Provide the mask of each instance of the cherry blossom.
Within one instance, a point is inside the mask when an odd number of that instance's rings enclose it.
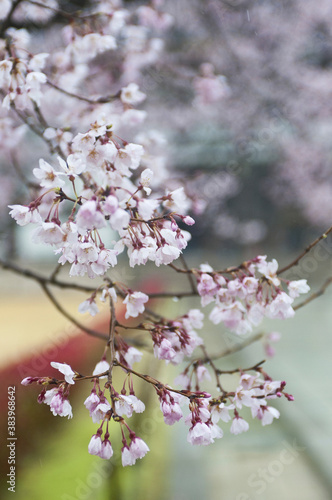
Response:
[[[265,318],[285,320],[294,316],[298,297],[310,291],[306,279],[290,280],[284,273],[296,264],[280,268],[276,259],[260,255],[223,270],[203,263],[191,268],[183,255],[191,240],[191,227],[202,218],[212,238],[211,224],[218,232],[228,216],[208,211],[208,203],[194,189],[195,183],[201,185],[203,173],[188,181],[184,165],[180,173],[169,169],[168,145],[150,109],[153,97],[149,84],[154,79],[154,70],[170,66],[168,73],[184,79],[189,94],[195,95],[191,112],[172,118],[173,107],[160,111],[174,133],[185,129],[195,113],[200,136],[204,137],[204,124],[214,124],[212,117],[236,94],[236,82],[220,74],[209,60],[201,61],[199,52],[194,65],[179,68],[163,53],[167,48],[162,36],[172,24],[183,21],[163,11],[167,2],[155,0],[147,5],[125,5],[120,0],[95,2],[69,14],[59,9],[56,0],[12,3],[2,0],[0,17],[4,22],[0,43],[0,85],[3,114],[0,118],[0,141],[7,164],[13,167],[27,189],[13,189],[9,214],[20,227],[33,224],[32,241],[51,250],[56,268],[49,277],[23,269],[21,274],[35,279],[69,320],[70,315],[47,287],[71,288],[85,294],[77,311],[95,316],[99,313],[98,300],[106,304],[107,330],[79,325],[81,330],[105,343],[94,368],[75,371],[67,363],[51,362],[51,366],[64,375],[64,381],[48,376],[26,376],[21,382],[25,387],[34,383],[43,387],[37,402],[48,404],[53,415],[73,417],[68,393],[80,383],[90,383],[90,393],[83,402],[97,428],[88,445],[89,453],[107,461],[114,455],[109,430],[122,434],[122,466],[132,465],[149,451],[148,446],[127,424],[144,417],[146,398],[138,399],[137,380],[154,388],[165,425],[176,425],[182,418],[189,429],[186,441],[193,445],[210,445],[227,430],[236,435],[249,430],[249,423],[241,417],[246,412],[266,426],[280,417],[279,409],[268,405],[283,397],[292,402],[293,396],[285,391],[286,381],[272,379],[259,363],[250,367],[243,361],[234,370],[224,371],[217,345],[226,330],[248,337],[248,344],[261,335],[256,330]],[[180,366],[175,389],[153,371],[153,362],[142,368],[132,365],[141,363],[144,351],[155,355],[155,364]],[[137,267],[149,265],[142,274],[144,278],[164,267],[165,275],[176,273],[150,291],[145,278],[138,291],[131,288]],[[38,40],[30,26],[42,26],[45,34],[52,28],[55,45],[46,43],[48,52],[38,52]],[[43,143],[21,169],[18,152],[24,151],[32,133]],[[255,227],[238,222],[233,234],[240,239],[255,242]],[[228,194],[240,188],[233,172],[215,187]],[[261,334],[263,347],[270,352],[275,335]],[[212,349],[204,343],[210,332],[211,323],[217,326]],[[167,300],[181,300],[181,313],[165,305]],[[329,234],[329,230],[308,247],[302,256]],[[17,273],[20,266],[2,264]],[[146,110],[134,109],[145,100]],[[180,288],[181,277],[186,281],[186,288]],[[230,128],[238,127],[232,117]],[[226,209],[225,195],[219,196]],[[175,163],[183,163],[180,154]],[[232,375],[231,388],[227,375]],[[230,347],[225,354],[236,351]],[[86,276],[94,281],[84,282]]]
[[[235,435],[237,435],[241,433],[246,432],[249,430],[249,424],[241,417],[237,416],[233,418],[232,424],[230,430],[231,433]]]
[[[73,418],[72,408],[69,402],[62,389],[62,388],[59,389],[55,388],[45,392],[42,397],[40,402],[44,402],[46,404],[50,406],[50,409],[54,416],[58,415],[64,417]]]
[[[140,91],[138,85],[135,83],[130,83],[129,85],[123,88],[122,88],[120,97],[123,103],[131,105],[136,105],[142,102],[146,98],[146,94]]]
[[[125,415],[130,418],[135,410],[136,413],[141,413],[145,411],[145,406],[143,402],[139,400],[136,396],[132,395],[119,395],[115,401],[115,409],[117,414],[121,416]]]
[[[144,305],[150,299],[147,295],[141,292],[136,291],[134,292],[129,292],[126,296],[123,302],[126,306],[126,311],[125,318],[133,317],[137,317],[139,314],[143,313],[145,308]]]
[[[52,367],[58,370],[63,374],[65,375],[65,379],[67,383],[72,384],[74,384],[75,383],[73,379],[73,376],[74,378],[76,374],[75,373],[70,366],[65,363],[52,362],[50,363]]]

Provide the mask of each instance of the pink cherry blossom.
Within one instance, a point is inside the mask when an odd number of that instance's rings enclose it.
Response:
[[[108,438],[107,440],[106,437],[102,442],[101,450],[99,456],[104,459],[108,460],[109,459],[113,456],[113,449],[111,443]]]
[[[76,219],[76,223],[80,230],[93,229],[97,228],[98,229],[106,226],[106,222],[104,217],[100,210],[99,210],[96,202],[91,200],[84,203],[80,208],[77,214]]]
[[[214,442],[212,435],[211,427],[205,423],[201,422],[198,422],[190,428],[187,438],[188,442],[193,445],[202,445],[206,446]]]
[[[124,446],[122,449],[122,464],[124,467],[130,465],[134,465],[136,461],[136,458],[134,452],[130,450],[128,446]]]
[[[50,406],[50,409],[54,416],[58,415],[63,417],[67,416],[68,419],[73,417],[72,408],[67,398],[63,393],[64,390],[55,388],[50,390],[49,390],[44,394],[43,401],[46,404]]]
[[[100,435],[96,434],[94,435],[93,435],[89,443],[88,448],[88,452],[93,455],[101,456],[102,454],[102,443]]]
[[[139,314],[143,313],[145,308],[144,305],[149,299],[147,295],[141,292],[136,291],[134,292],[129,292],[126,296],[123,302],[126,306],[126,312],[125,316],[127,320],[130,317],[137,317]]]
[[[124,415],[128,417],[132,416],[133,412],[140,413],[144,412],[145,406],[143,402],[139,400],[136,396],[132,395],[119,395],[115,401],[115,410],[118,415],[122,416]]]
[[[235,417],[233,420],[230,430],[231,433],[235,435],[248,431],[249,427],[249,425],[243,418],[239,417]]]
[[[144,457],[148,451],[150,451],[148,446],[147,445],[142,439],[135,436],[132,440],[129,449],[132,457],[136,459],[140,459]]]

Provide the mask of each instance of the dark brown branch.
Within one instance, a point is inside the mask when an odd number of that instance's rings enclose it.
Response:
[[[67,12],[57,8],[52,7],[48,5],[43,4],[37,1],[31,0],[26,0],[28,3],[53,11],[55,15],[56,14],[71,20],[75,17],[80,17],[75,14],[76,13],[71,14]]]
[[[187,274],[190,286],[193,293],[193,294],[197,294],[197,287],[194,279],[191,273],[189,273]],[[188,271],[189,269],[187,265],[186,261],[182,254],[181,253],[180,259],[182,263],[185,270]]]
[[[220,373],[219,369],[216,367],[211,357],[209,356],[208,355],[205,346],[201,346],[201,348],[204,354],[206,362],[210,365],[213,370],[215,375],[216,383],[217,387],[218,387],[222,394],[226,394],[226,392],[223,388],[220,381],[219,377]]]
[[[109,297],[110,301],[110,317],[109,334],[107,346],[108,345],[110,349],[110,368],[108,374],[108,381],[111,386],[112,383],[112,377],[114,362],[116,358],[115,357],[115,329],[117,322],[115,312],[114,302],[112,298],[113,297]]]
[[[166,298],[177,298],[179,299],[185,297],[190,297],[197,296],[199,292],[195,291],[196,292],[192,291],[193,292],[173,292],[175,293],[169,292],[158,292],[149,294],[149,298],[151,299]]]
[[[96,289],[92,287],[61,281],[51,277],[49,278],[43,276],[36,272],[21,268],[15,264],[8,262],[6,262],[0,259],[0,265],[4,270],[8,270],[12,271],[17,274],[21,275],[38,282],[40,284],[56,286],[56,287],[64,289],[69,289],[78,290],[84,292],[94,292]]]
[[[111,101],[119,97],[120,97],[120,91],[116,94],[103,97],[98,97],[100,98],[93,99],[73,93],[66,90],[60,87],[54,83],[48,80],[47,79],[47,84],[57,90],[66,95],[88,103],[91,104],[97,104],[106,103]]]
[[[6,30],[10,25],[11,23],[12,17],[17,7],[22,1],[23,0],[18,0],[14,1],[8,14],[5,20],[2,22],[0,32],[0,38],[4,38],[3,37]]]
[[[228,374],[232,374],[240,372],[253,371],[257,371],[264,362],[265,364],[265,360],[263,360],[248,368],[242,369],[243,368],[238,368],[231,370],[217,370],[219,375]]]
[[[50,126],[46,122],[40,110],[37,106],[35,108],[36,114],[43,128],[38,127],[38,125],[34,123],[31,123],[31,117],[26,115],[20,111],[11,103],[11,108],[17,115],[21,120],[24,123],[29,127],[29,129],[46,143],[50,150],[51,154],[57,153],[62,159],[66,160],[66,159],[60,147],[57,145],[54,147],[51,141],[44,137],[44,133],[45,129]]]
[[[283,273],[294,266],[297,265],[300,260],[315,246],[322,240],[326,238],[328,234],[332,231],[332,225],[330,228],[317,238],[309,245],[308,245],[302,253],[295,259],[289,264],[283,268],[279,270],[277,274],[279,274]]]
[[[167,385],[163,384],[159,381],[148,375],[142,374],[132,369],[115,359],[114,362],[114,366],[119,366],[129,373],[131,373],[136,376],[153,385],[157,389],[165,389],[172,392],[182,395],[189,398],[194,397],[205,397],[205,393],[200,394],[198,393],[192,393],[191,391],[181,390],[177,390],[172,388]]]
[[[53,304],[58,311],[71,322],[77,327],[81,330],[94,337],[104,340],[108,339],[107,335],[88,328],[83,325],[70,315],[61,305],[50,291],[45,283],[40,283],[40,285],[47,296]]]
[[[203,363],[207,363],[211,361],[209,360],[217,360],[221,358],[225,357],[241,350],[245,348],[253,343],[258,341],[261,340],[264,335],[264,332],[260,332],[249,338],[248,339],[234,346],[233,347],[216,354],[210,356],[203,359],[198,359],[194,361],[200,361]]]

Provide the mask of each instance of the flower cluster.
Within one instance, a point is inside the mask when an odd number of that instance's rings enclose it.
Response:
[[[31,57],[27,60],[19,57],[5,59],[0,62],[0,88],[6,95],[2,102],[2,106],[9,110],[13,103],[18,110],[23,110],[31,106],[31,101],[39,105],[42,97],[41,85],[46,83],[47,79],[46,75],[41,71],[44,67],[48,53],[41,53]]]
[[[276,319],[286,319],[295,315],[292,306],[294,299],[303,293],[307,293],[310,289],[305,279],[286,282],[288,293],[284,291],[281,285],[281,280],[277,277],[278,263],[274,258],[271,262],[266,261],[266,256],[260,256],[246,262],[232,272],[232,279],[227,278],[222,274],[214,271],[210,265],[203,264],[197,273],[197,288],[203,307],[212,302],[215,304],[208,318],[215,324],[224,323],[227,328],[240,335],[250,333],[252,329],[260,324],[264,317]]]
[[[173,364],[178,364],[184,360],[182,359],[186,356],[190,357],[196,347],[203,344],[203,340],[198,336],[194,328],[202,328],[204,315],[198,310],[191,310],[184,316],[175,320],[167,322],[167,324],[157,325],[150,331],[153,343],[155,356],[159,359],[162,359]]]
[[[271,424],[274,418],[279,418],[279,411],[268,405],[268,401],[284,395],[288,400],[293,400],[292,396],[284,392],[285,382],[273,381],[261,368],[257,368],[253,376],[246,372],[241,372],[238,386],[234,392],[225,392],[216,399],[206,392],[185,390],[179,391],[164,385],[154,379],[150,381],[154,386],[159,399],[164,421],[167,425],[173,425],[184,417],[182,410],[186,397],[189,401],[189,413],[184,419],[189,428],[187,439],[191,445],[208,445],[223,437],[223,431],[218,424],[221,419],[225,423],[231,422],[230,432],[235,435],[247,431],[250,425],[238,413],[245,407],[250,408],[252,417],[260,420],[263,426]],[[135,394],[131,376],[126,377],[121,393],[117,392],[112,384],[108,380],[102,389],[100,385],[100,379],[109,374],[110,366],[105,360],[98,363],[91,377],[84,377],[76,372],[67,364],[52,362],[52,366],[65,375],[65,382],[50,378],[27,377],[22,382],[23,386],[35,383],[46,385],[52,383],[58,386],[49,390],[43,389],[37,400],[48,404],[54,415],[73,417],[72,409],[68,399],[69,386],[73,385],[81,379],[92,378],[94,382],[90,395],[84,400],[84,405],[89,412],[92,422],[99,425],[88,446],[89,453],[108,460],[114,454],[110,439],[109,426],[111,421],[120,424],[122,439],[122,466],[133,465],[137,459],[143,458],[149,450],[147,444],[132,431],[126,421],[135,413],[144,413],[145,405]],[[132,371],[125,368],[129,375]],[[126,380],[128,384],[128,392],[126,388]]]
[[[33,242],[50,245],[57,254],[61,254],[58,262],[62,264],[71,263],[70,276],[83,276],[87,273],[90,278],[104,275],[109,268],[117,264],[117,255],[127,247],[131,266],[145,264],[149,259],[157,265],[168,264],[178,257],[187,245],[190,234],[179,227],[174,217],[180,218],[185,224],[190,225],[194,222],[192,218],[181,214],[181,204],[186,198],[182,187],[159,198],[147,199],[147,189],[150,172],[142,171],[142,184],[138,178],[136,185],[131,174],[139,167],[144,148],[137,144],[123,142],[122,147],[114,137],[110,127],[97,124],[85,134],[78,134],[73,140],[71,146],[72,152],[65,161],[58,156],[59,166],[61,170],[57,170],[45,161],[40,159],[39,167],[33,170],[34,175],[38,180],[42,189],[47,190],[28,206],[12,205],[10,215],[21,225],[36,223],[37,227],[33,235]],[[112,248],[106,248],[100,233],[105,227],[118,234],[118,240]],[[59,212],[65,200],[73,206],[68,219],[62,223]],[[49,192],[53,193],[51,200],[47,198],[48,210],[43,218],[44,207],[43,199]],[[64,191],[67,182],[72,184],[73,193],[68,194]],[[133,295],[128,303],[128,314],[135,309],[129,305],[134,303]],[[82,191],[78,195],[79,185]]]

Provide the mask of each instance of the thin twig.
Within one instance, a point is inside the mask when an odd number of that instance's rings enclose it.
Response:
[[[107,345],[109,346],[110,350],[110,368],[108,374],[108,381],[111,386],[112,382],[112,376],[115,357],[115,329],[117,321],[116,318],[115,311],[114,302],[111,296],[109,297],[110,301],[110,316],[109,335]]]
[[[51,277],[50,278],[42,276],[40,274],[30,270],[21,268],[15,264],[8,262],[6,262],[0,259],[0,265],[4,270],[8,270],[12,271],[17,274],[21,275],[38,282],[41,286],[42,284],[55,286],[59,288],[65,289],[69,289],[78,290],[84,292],[94,292],[96,289],[92,287],[70,283],[58,280]]]
[[[324,233],[314,240],[311,244],[307,246],[303,252],[295,259],[289,264],[283,268],[279,270],[277,274],[279,274],[283,273],[294,266],[297,265],[300,260],[315,246],[322,240],[326,238],[328,234],[332,231],[332,227],[331,225]]]
[[[43,4],[37,1],[31,0],[26,0],[28,3],[53,11],[54,13],[71,20],[76,17],[80,17],[78,15],[74,13],[72,14],[57,8],[55,8],[46,4]]]
[[[240,372],[253,371],[257,371],[258,368],[264,363],[265,363],[265,360],[263,360],[248,368],[243,369],[241,368],[237,368],[230,370],[217,370],[219,375],[228,374],[232,374]]]
[[[329,285],[332,283],[332,277],[329,277],[324,283],[320,289],[311,295],[306,299],[292,308],[295,310],[297,310],[301,308],[309,303],[313,300],[319,297],[324,294]]]
[[[192,393],[191,391],[181,390],[177,390],[172,388],[167,385],[163,384],[159,381],[148,375],[142,374],[132,369],[115,359],[114,362],[114,366],[119,366],[129,373],[131,373],[134,375],[155,386],[155,388],[159,390],[163,388],[167,390],[184,396],[189,398],[193,398],[206,397],[204,392],[201,394],[196,392]]]
[[[197,294],[197,287],[193,277],[191,273],[188,273],[187,275],[191,289],[194,294]],[[185,270],[188,271],[189,269],[189,268],[183,255],[181,253],[180,259],[182,263]]]
[[[220,373],[219,369],[216,367],[213,361],[209,355],[207,353],[205,346],[201,346],[201,348],[205,356],[205,358],[213,370],[215,375],[216,380],[216,384],[219,389],[222,392],[220,393],[226,394],[226,392],[223,388],[220,381],[219,377]]]
[[[120,91],[116,94],[97,98],[93,99],[73,93],[64,89],[60,87],[54,83],[48,80],[47,79],[47,84],[52,87],[64,94],[70,97],[72,97],[90,104],[100,104],[110,102],[115,99],[119,97],[120,97]]]
[[[53,304],[58,311],[76,326],[88,334],[94,337],[104,340],[108,339],[107,335],[88,328],[83,325],[70,315],[61,305],[50,291],[45,283],[40,283],[40,285],[47,296]]]
[[[245,348],[255,342],[259,341],[264,336],[264,332],[260,332],[249,338],[248,339],[226,350],[224,350],[219,353],[215,354],[203,359],[198,359],[194,361],[200,361],[203,363],[207,363],[211,361],[209,360],[217,360],[221,358],[225,357],[241,350]]]
[[[22,1],[23,0],[18,0],[14,1],[8,14],[5,20],[2,22],[0,32],[0,38],[2,38],[6,30],[10,25],[13,14],[17,7]]]
[[[192,292],[173,292],[175,293],[169,292],[162,292],[150,293],[149,295],[149,299],[168,298],[176,298],[180,299],[180,298],[197,296],[199,292],[195,291],[190,291]]]

